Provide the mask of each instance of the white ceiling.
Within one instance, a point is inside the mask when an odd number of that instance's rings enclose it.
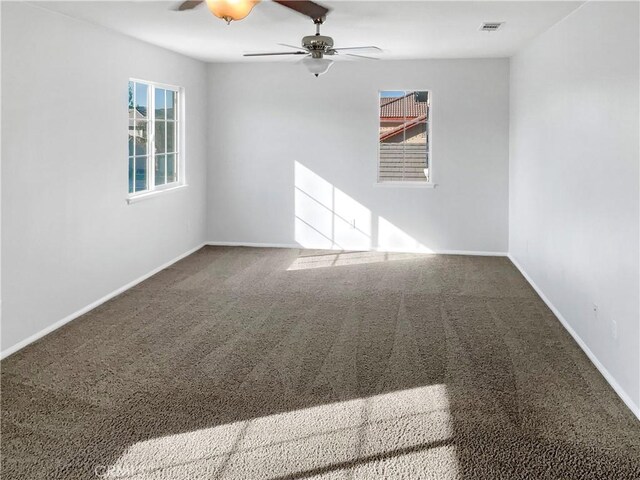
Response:
[[[331,9],[321,33],[334,37],[336,46],[376,45],[384,50],[380,59],[466,58],[479,57],[508,57],[533,38],[576,9],[583,2],[563,1],[341,1],[318,1]],[[228,25],[211,15],[204,5],[191,11],[179,12],[170,9],[180,2],[130,1],[84,1],[67,2],[48,1],[35,3],[41,7],[85,20],[194,58],[210,62],[259,61],[281,61],[300,57],[243,58],[245,52],[287,50],[276,43],[299,44],[302,36],[315,33],[310,19],[270,1],[263,0],[246,19]],[[490,33],[478,31],[481,22],[506,22],[499,31]]]

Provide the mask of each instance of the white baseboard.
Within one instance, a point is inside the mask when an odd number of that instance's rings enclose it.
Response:
[[[604,366],[568,322],[556,307],[551,302],[515,258],[509,252],[508,257],[557,318],[569,333],[610,385],[616,393],[640,421],[640,408],[631,398]]]
[[[237,242],[215,241],[210,241],[205,244],[211,246],[240,246],[245,247],[268,248],[283,248],[300,249],[305,248],[296,243],[294,244],[266,243]]]
[[[138,278],[119,288],[103,297],[47,327],[1,352],[0,353],[0,359],[3,359],[59,328],[71,321],[90,311],[109,300],[129,289],[182,259],[190,255],[204,246],[205,242],[195,247]]]
[[[505,252],[477,251],[455,250],[446,250],[430,251],[416,250],[416,251],[397,249],[392,249],[376,248],[378,247],[369,249],[369,251],[403,253],[419,253],[445,255],[458,255],[481,256],[500,256],[504,257],[509,255]],[[240,242],[228,242],[210,241],[205,244],[212,246],[239,246],[246,247],[269,248],[280,248],[303,249],[307,249],[299,244],[262,243]],[[343,249],[338,249],[334,248],[329,250],[341,251]],[[323,248],[312,248],[315,250],[323,250]]]

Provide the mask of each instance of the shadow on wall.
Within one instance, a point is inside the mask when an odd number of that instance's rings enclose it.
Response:
[[[426,246],[383,217],[372,214],[370,210],[302,164],[296,161],[294,169],[295,209],[295,241],[305,248],[348,250],[374,250],[422,253],[434,253],[432,249]]]

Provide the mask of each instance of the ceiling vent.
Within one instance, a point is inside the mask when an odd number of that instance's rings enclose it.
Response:
[[[498,31],[496,30],[500,29],[504,22],[484,22],[486,23],[482,23],[479,29],[480,31],[491,32]]]

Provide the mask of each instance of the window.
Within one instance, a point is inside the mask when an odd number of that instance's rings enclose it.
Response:
[[[431,114],[430,110],[431,100],[431,92],[425,91],[384,90],[379,92],[379,138],[378,183],[412,182],[417,183],[431,183],[430,173],[431,161],[430,149],[431,139]]]
[[[182,181],[180,173],[181,153],[179,106],[181,99],[181,92],[179,88],[166,86],[130,79],[128,88],[129,104],[129,194],[134,195],[176,186]]]

